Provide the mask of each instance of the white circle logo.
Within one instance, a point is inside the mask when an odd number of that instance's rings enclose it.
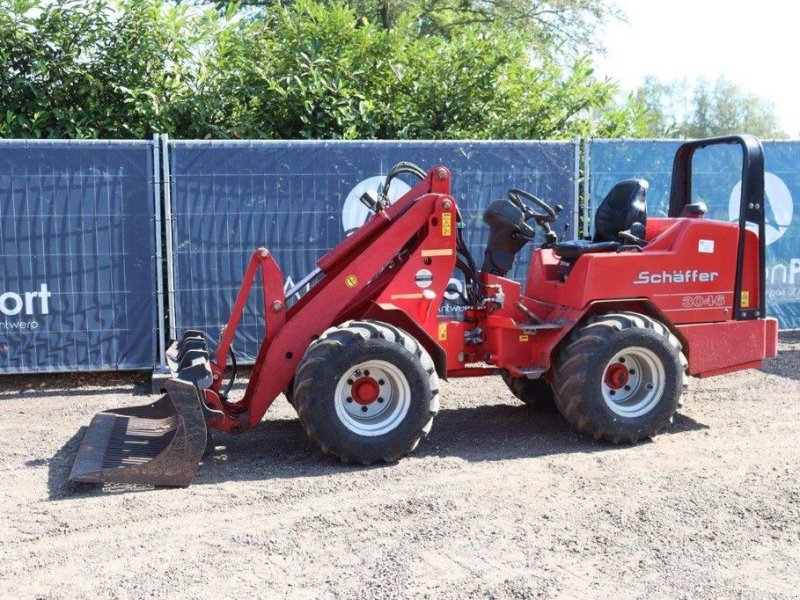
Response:
[[[363,180],[352,189],[347,196],[342,211],[342,224],[346,235],[349,235],[362,226],[373,213],[359,200],[365,192],[373,191],[377,194],[382,188],[385,178],[381,176],[374,176]],[[396,201],[411,189],[409,185],[396,177],[391,184],[388,195],[390,203]]]
[[[462,295],[464,290],[464,283],[457,278],[451,277],[448,283],[448,285],[444,293],[444,297],[447,301],[454,302],[462,299]]]
[[[791,224],[793,216],[793,201],[790,190],[781,178],[772,173],[765,172],[765,217],[766,245],[770,245],[782,237]],[[729,221],[738,221],[740,208],[742,183],[740,180],[732,190],[729,201]]]

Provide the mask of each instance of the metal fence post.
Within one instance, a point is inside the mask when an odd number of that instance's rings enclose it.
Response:
[[[574,239],[580,238],[579,221],[580,195],[580,151],[581,141],[579,137],[573,139],[574,148],[573,199],[573,222],[571,225]]]
[[[584,164],[583,169],[584,173],[583,188],[583,237],[588,237],[591,233],[590,228],[591,218],[590,203],[591,205],[590,174],[590,157],[591,139],[585,139],[583,144],[584,160]]]
[[[165,330],[166,322],[164,307],[163,262],[162,227],[162,209],[161,196],[162,190],[159,134],[153,134],[153,166],[154,210],[156,245],[156,259],[157,331],[157,346],[158,358],[153,368],[152,391],[156,393],[160,391],[162,381],[169,373],[166,364],[165,352],[166,346],[166,334]]]
[[[170,339],[177,339],[176,317],[174,257],[173,236],[173,218],[171,200],[171,187],[172,181],[170,172],[169,153],[169,141],[168,134],[161,134],[161,152],[162,156],[164,201],[166,236],[167,268],[167,291],[169,315]]]

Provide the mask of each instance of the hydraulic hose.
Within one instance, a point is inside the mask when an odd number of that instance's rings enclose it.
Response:
[[[475,303],[482,299],[481,288],[478,270],[470,251],[463,239],[462,227],[458,227],[456,237],[457,251],[463,256],[466,261],[466,266],[470,274],[467,279],[468,287],[471,303]],[[457,216],[458,222],[460,225],[463,221],[460,210],[457,207]],[[466,279],[467,272],[464,270]]]
[[[229,347],[228,354],[231,360],[232,374],[229,382],[225,390],[221,395],[221,400],[226,401],[231,390],[234,384],[237,374],[237,364],[234,352],[232,347]]]
[[[393,166],[389,171],[385,179],[382,191],[382,196],[387,197],[391,181],[400,174],[405,173],[414,175],[422,181],[428,175],[419,166],[413,163],[403,161]]]

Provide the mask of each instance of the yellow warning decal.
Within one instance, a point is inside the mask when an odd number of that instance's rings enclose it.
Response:
[[[443,212],[442,215],[442,223],[441,221],[442,229],[442,236],[452,236],[452,212]]]
[[[519,336],[519,342],[525,342],[529,341],[529,337],[527,334],[523,334]]]
[[[356,275],[353,274],[349,275],[345,278],[345,285],[349,288],[355,288],[358,284],[358,279]]]
[[[740,303],[742,308],[746,308],[750,306],[749,293],[749,291],[742,291],[741,294],[741,303]]]
[[[440,323],[438,326],[438,337],[439,341],[446,341],[447,339],[447,323]]]

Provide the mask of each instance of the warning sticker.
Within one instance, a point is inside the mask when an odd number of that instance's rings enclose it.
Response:
[[[448,212],[444,212],[442,215],[442,219],[441,223],[442,229],[442,236],[452,236],[452,213]]]
[[[438,337],[439,341],[446,341],[447,339],[447,323],[440,323],[438,326]]]
[[[742,308],[749,308],[750,304],[750,300],[749,291],[742,291],[741,294],[741,300],[740,304]]]

